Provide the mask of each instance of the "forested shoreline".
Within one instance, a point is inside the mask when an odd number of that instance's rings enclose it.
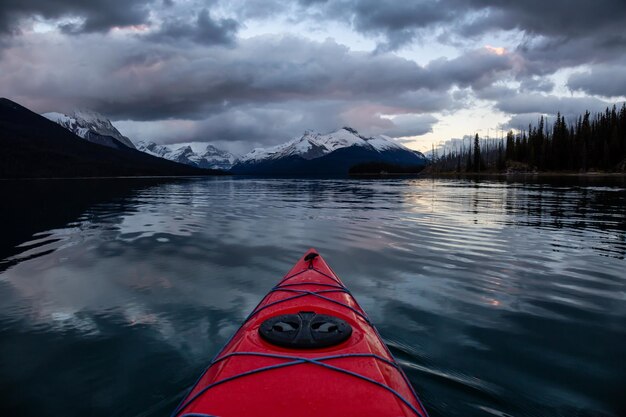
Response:
[[[616,105],[600,113],[592,114],[588,111],[577,118],[575,122],[568,124],[560,112],[551,126],[542,115],[536,125],[529,125],[528,129],[515,132],[511,130],[502,139],[481,140],[477,133],[471,145],[460,144],[454,149],[444,149],[440,156],[433,152],[430,172],[466,173],[541,172],[626,172],[626,167],[626,103],[618,109]]]

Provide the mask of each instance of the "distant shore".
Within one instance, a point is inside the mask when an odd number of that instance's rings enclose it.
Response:
[[[573,178],[626,178],[626,172],[559,172],[555,171],[537,172],[480,172],[482,173],[468,172],[459,173],[453,172],[433,172],[425,170],[419,173],[366,173],[350,174],[350,178],[370,178],[374,179],[395,178],[456,178],[483,178],[487,177],[498,178],[564,178],[568,177]]]
[[[590,172],[569,172],[547,171],[540,171],[536,172],[466,172],[462,173],[450,172],[425,172],[421,173],[422,176],[437,177],[483,177],[487,176],[498,177],[626,177],[626,172],[598,172],[594,171]]]

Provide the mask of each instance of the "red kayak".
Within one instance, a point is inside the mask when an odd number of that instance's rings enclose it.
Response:
[[[385,417],[412,416],[427,417],[427,413],[412,388],[406,376],[395,361],[365,313],[344,285],[316,251],[310,250],[263,299],[213,361],[174,412],[172,417],[329,417],[368,416]]]

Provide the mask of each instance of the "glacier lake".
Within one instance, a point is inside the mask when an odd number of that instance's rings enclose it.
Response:
[[[258,302],[310,246],[318,249],[359,301],[402,366],[431,416],[625,416],[626,404],[626,181],[622,178],[547,178],[530,181],[486,179],[285,179],[220,177],[216,178],[0,181],[3,199],[0,208],[0,399],[4,416],[168,416],[210,360]]]

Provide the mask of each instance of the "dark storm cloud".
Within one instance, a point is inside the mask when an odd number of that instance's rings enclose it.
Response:
[[[81,23],[63,25],[62,29],[69,33],[104,32],[114,27],[123,27],[148,23],[150,8],[157,0],[53,0],[1,0],[0,5],[0,33],[6,33],[19,31],[19,23],[22,18],[38,16],[48,19],[56,19],[69,17],[82,19]]]
[[[214,19],[207,9],[202,9],[194,19],[175,17],[166,18],[159,29],[146,37],[147,39],[160,42],[169,42],[174,43],[185,40],[207,45],[224,44],[229,45],[234,43],[236,33],[239,27],[239,23],[232,19],[227,18],[223,19]]]
[[[524,92],[541,92],[548,93],[552,91],[555,87],[555,83],[549,79],[538,77],[531,77],[522,80],[520,86],[520,90]]]
[[[365,33],[383,34],[387,39],[382,49],[395,49],[413,38],[417,30],[438,23],[453,20],[456,13],[453,8],[442,7],[438,2],[428,1],[394,1],[386,3],[379,0],[364,0],[366,1],[347,2],[352,15],[352,21],[356,29]],[[345,7],[343,13],[347,12]]]
[[[253,19],[260,19],[273,18],[288,13],[290,6],[297,6],[297,2],[285,2],[281,0],[241,0],[237,1],[227,0],[226,4],[232,7],[233,11],[236,13],[240,20]]]
[[[474,90],[475,95],[479,98],[485,100],[503,101],[516,96],[521,93],[525,97],[536,97],[535,93],[548,93],[552,91],[554,87],[554,84],[551,80],[537,77],[523,79],[520,83],[519,88],[515,88],[509,85],[506,85],[494,83],[480,90]]]
[[[546,116],[542,113],[530,112],[532,113],[525,113],[517,114],[513,116],[505,123],[500,126],[503,129],[528,130],[529,125],[537,126],[541,116]]]
[[[324,2],[299,2],[306,9],[315,11],[320,18],[345,22],[362,34],[382,37],[381,49],[396,49],[416,39],[427,39],[440,31],[439,39],[455,39],[460,43],[500,30],[507,31],[514,30],[522,32],[526,37],[526,42],[518,49],[530,62],[526,70],[533,73],[551,72],[565,65],[582,63],[609,57],[617,51],[625,52],[626,48],[626,2],[622,0],[559,0],[547,2],[543,0],[511,1],[487,0],[444,0],[436,1],[424,0],[405,2],[390,0],[341,0]]]
[[[349,103],[363,107],[362,103],[376,104],[379,112],[389,114],[434,112],[459,106],[448,91],[455,85],[481,87],[493,80],[495,74],[511,65],[506,58],[480,51],[471,51],[458,59],[437,61],[425,67],[392,54],[372,54],[353,51],[332,41],[316,42],[289,36],[265,36],[239,41],[236,48],[210,48],[190,47],[182,50],[173,45],[146,45],[139,37],[133,41],[100,37],[70,38],[60,43],[43,35],[31,35],[30,42],[7,50],[4,60],[0,62],[0,83],[6,87],[6,94],[31,97],[42,111],[55,110],[51,107],[41,108],[41,102],[62,103],[92,108],[117,119],[156,120],[167,118],[199,119],[238,106],[257,103],[267,104],[294,101],[331,101]],[[85,63],[89,64],[89,71],[84,71]],[[46,70],[55,67],[55,72]]]
[[[571,75],[568,81],[567,86],[571,89],[577,91],[582,91],[588,94],[605,96],[607,97],[626,96],[626,59],[621,61],[597,65],[592,67],[589,71]]]
[[[102,111],[132,118],[150,120],[166,117],[198,118],[210,113],[220,112],[230,107],[253,103],[272,103],[303,99],[344,101],[372,99],[376,101],[383,101],[388,97],[422,88],[427,81],[423,69],[413,62],[393,56],[371,56],[367,54],[355,53],[333,42],[317,43],[291,37],[263,37],[240,43],[238,49],[214,50],[206,57],[202,51],[187,53],[172,52],[160,60],[156,72],[154,63],[136,62],[129,66],[124,64],[118,68],[117,73],[129,73],[129,79],[119,80],[130,83],[129,88],[133,89],[132,79],[153,87],[145,89],[148,94],[137,94],[121,97],[117,100],[98,104]]]
[[[433,125],[439,122],[437,118],[428,114],[422,114],[418,115],[414,114],[408,114],[406,115],[399,115],[390,120],[388,126],[384,126],[381,130],[388,136],[396,137],[419,136],[433,131]]]
[[[454,85],[481,88],[494,81],[498,72],[510,69],[509,59],[481,51],[472,51],[454,60],[439,60],[424,68],[412,61],[390,55],[353,52],[331,41],[319,43],[292,37],[263,37],[242,43],[237,50],[215,50],[209,59],[177,54],[161,63],[162,70],[150,77],[142,76],[142,83],[154,83],[154,87],[145,101],[136,96],[126,105],[120,102],[112,103],[109,112],[128,112],[127,116],[146,119],[160,118],[169,116],[202,117],[207,112],[220,112],[223,108],[249,103],[268,103],[295,100],[330,100],[351,102],[370,101],[400,112],[431,112],[455,108],[448,91]],[[156,90],[164,92],[158,98],[154,96]]]
[[[423,113],[458,110],[465,104],[467,97],[462,97],[458,96],[458,92],[451,93],[445,89],[440,91],[424,88],[412,91],[406,91],[399,94],[380,98],[381,103],[390,108],[410,109],[417,113]]]
[[[487,87],[499,78],[502,73],[513,69],[514,64],[510,55],[499,55],[487,49],[481,49],[468,52],[454,59],[450,60],[443,58],[438,59],[431,62],[426,66],[432,81],[432,86],[449,86],[451,81],[460,87],[472,87],[476,90]]]
[[[237,4],[238,16],[264,19],[277,14],[287,15],[294,21],[310,21],[320,25],[325,21],[333,21],[350,27],[362,34],[372,37],[379,42],[377,52],[394,50],[413,42],[424,43],[436,40],[458,47],[466,47],[478,41],[484,41],[500,31],[513,31],[517,44],[509,52],[515,55],[514,78],[521,83],[520,90],[548,92],[553,89],[552,82],[536,79],[551,74],[563,68],[607,62],[626,53],[626,0],[560,0],[552,1],[536,0],[503,2],[498,0],[420,0],[405,2],[390,0],[350,0],[318,1],[302,0],[285,4],[274,0],[262,1],[250,0]],[[474,88],[484,88],[504,73],[486,73],[482,80],[470,75],[471,80],[463,82],[463,65],[468,65],[468,72],[475,70],[476,59],[459,60],[457,73],[441,74],[441,79],[451,75],[457,85],[470,85]],[[497,68],[489,67],[489,71],[497,71]],[[453,71],[451,62],[448,70]]]
[[[332,41],[316,42],[289,36],[265,36],[239,41],[234,48],[190,46],[182,50],[173,45],[147,43],[140,37],[120,39],[99,35],[66,38],[60,43],[56,36],[30,34],[22,39],[19,46],[9,48],[0,64],[0,82],[6,95],[37,111],[70,111],[75,107],[91,108],[116,120],[155,121],[167,119],[193,120],[198,129],[187,132],[185,140],[197,140],[218,137],[225,139],[247,138],[257,143],[272,143],[300,133],[305,128],[330,131],[344,124],[350,124],[368,134],[391,132],[416,135],[429,131],[437,120],[431,116],[418,118],[421,113],[442,111],[458,107],[460,102],[453,100],[449,91],[454,81],[446,83],[430,71],[412,61],[390,54],[372,54],[353,51]],[[385,118],[386,114],[413,114],[408,119],[398,118],[399,125]]]
[[[481,99],[486,100],[499,100],[517,95],[518,91],[516,89],[503,85],[491,85],[476,92],[476,96]]]
[[[587,110],[594,112],[603,110],[613,104],[593,97],[560,97],[552,95],[518,93],[518,94],[500,99],[496,104],[496,108],[506,113],[517,114],[537,113],[544,114],[555,114],[559,112],[564,115],[569,115],[574,116],[582,114]]]
[[[608,28],[618,29],[626,23],[626,3],[620,0],[598,0],[594,1],[580,0],[555,0],[548,2],[541,0],[532,0],[504,2],[497,0],[449,0],[450,5],[465,7],[467,11],[479,12],[479,15],[464,25],[461,32],[473,27],[473,32],[482,33],[496,29],[510,30],[515,29],[522,30],[528,34],[559,37],[563,36],[572,37],[583,37],[597,32],[598,28]]]
[[[623,29],[612,29],[600,26],[593,35],[582,37],[562,37],[528,39],[517,47],[516,52],[525,60],[519,70],[519,76],[527,76],[551,74],[562,68],[575,66],[613,61],[616,56],[623,56],[626,52],[626,36],[620,32],[616,34],[613,30],[623,31]]]

